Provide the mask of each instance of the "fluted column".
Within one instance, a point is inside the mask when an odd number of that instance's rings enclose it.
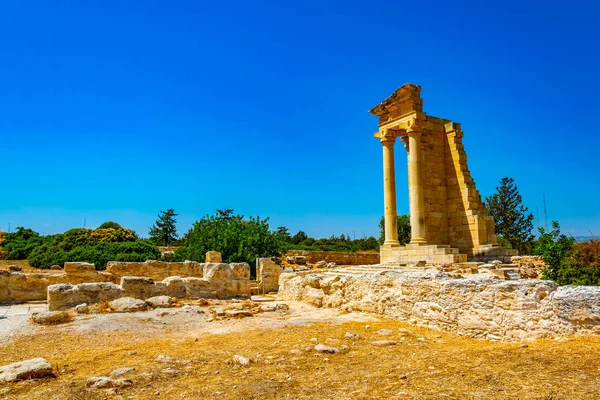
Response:
[[[411,226],[411,244],[426,244],[424,201],[424,197],[421,173],[422,162],[421,161],[421,132],[416,130],[407,130],[408,138],[408,162],[409,184],[410,220]]]
[[[396,138],[395,135],[391,135],[381,136],[380,140],[383,146],[383,159],[384,181],[384,209],[385,231],[385,238],[384,245],[389,246],[399,245],[397,227],[396,189],[395,184],[394,144]]]

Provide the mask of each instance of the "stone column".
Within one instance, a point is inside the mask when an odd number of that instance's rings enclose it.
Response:
[[[421,159],[422,155],[421,150],[421,132],[410,128],[407,132],[408,136],[408,149],[409,153],[408,157],[409,189],[410,216],[411,230],[411,239],[410,244],[426,244],[425,234],[424,197],[421,173],[422,164]]]
[[[395,184],[394,144],[396,137],[390,132],[386,135],[382,135],[380,139],[383,146],[383,159],[384,181],[384,209],[385,231],[385,237],[384,246],[399,246],[397,227],[396,189]]]

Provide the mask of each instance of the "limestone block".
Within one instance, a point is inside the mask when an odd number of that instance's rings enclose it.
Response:
[[[51,364],[45,358],[36,358],[22,361],[0,367],[0,382],[13,382],[28,379],[48,377],[49,376],[54,377],[54,376]]]
[[[249,264],[245,262],[241,263],[232,263],[231,262],[230,267],[232,271],[232,277],[235,279],[250,279],[251,272]]]
[[[59,310],[67,308],[71,308],[83,303],[91,304],[95,304],[106,301],[111,301],[116,299],[122,297],[122,291],[120,286],[109,282],[100,282],[96,283],[83,283],[78,285],[64,284],[57,284],[48,286],[47,292],[48,306],[49,311]]]
[[[174,277],[169,277],[165,279],[161,282],[165,285],[164,294],[172,297],[181,298],[186,298],[186,283],[184,279],[175,275]]]
[[[217,290],[218,286],[211,282],[206,279],[200,278],[184,278],[186,293],[185,297],[190,298],[217,298]]]
[[[206,263],[204,266],[204,278],[208,280],[214,281],[223,280],[228,280],[232,279],[232,271],[231,267],[227,264],[221,263]]]
[[[280,265],[279,265],[269,258],[259,258],[256,260],[257,272],[257,281],[260,293],[266,293],[278,290],[279,286],[279,277],[283,270]]]
[[[67,275],[67,276],[71,275],[94,274],[96,271],[95,264],[88,263],[84,262],[64,262],[64,271]]]
[[[120,286],[122,290],[123,296],[130,297],[143,300],[148,298],[162,294],[158,292],[157,288],[152,279],[147,277],[131,276],[125,276],[121,278]]]
[[[206,254],[206,262],[209,263],[221,263],[222,261],[222,256],[220,252],[214,251],[208,251]]]

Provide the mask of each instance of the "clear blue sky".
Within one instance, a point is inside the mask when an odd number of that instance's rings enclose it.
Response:
[[[462,123],[471,172],[483,197],[492,194],[502,176],[514,177],[528,208],[544,220],[542,198],[545,192],[549,220],[556,219],[574,235],[600,234],[600,44],[600,2],[487,2],[225,1],[51,1],[3,0],[0,5],[0,160],[1,164],[0,229],[22,225],[47,234],[81,226],[85,217],[89,228],[112,219],[145,235],[160,209],[173,208],[180,213],[178,228],[183,232],[199,217],[225,206],[245,215],[270,216],[272,228],[281,225],[319,237],[342,233],[378,235],[377,223],[383,211],[381,146],[373,136],[378,120],[366,112],[407,81],[421,85],[425,112]],[[405,156],[399,151],[397,161],[398,211],[408,211]]]

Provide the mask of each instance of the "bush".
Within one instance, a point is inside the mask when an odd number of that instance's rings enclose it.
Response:
[[[96,264],[96,270],[104,270],[108,261],[124,261],[129,262],[136,261],[141,262],[151,259],[155,260],[160,259],[160,251],[152,244],[145,241],[137,241],[133,242],[101,242],[94,244],[78,245],[69,250],[53,245],[45,244],[35,249],[31,254],[29,258],[30,265],[34,267],[44,268],[48,268],[53,265],[64,265],[65,262],[87,262]]]
[[[110,229],[108,228],[115,229],[122,229],[122,228],[118,223],[111,221],[107,221],[102,224],[97,228],[95,229]]]
[[[550,279],[555,281],[560,285],[586,285],[595,286],[600,285],[600,239],[594,238],[586,242],[576,243],[575,239],[560,233],[560,227],[557,221],[553,221],[552,225],[553,229],[549,232],[540,227],[540,236],[536,248],[536,253],[541,255],[547,265],[546,269],[542,271],[544,279]]]
[[[232,210],[217,210],[216,215],[208,215],[193,224],[192,229],[186,234],[187,242],[176,250],[172,260],[176,261],[191,260],[204,262],[206,251],[221,251],[223,261],[228,263],[233,262],[247,262],[251,265],[252,274],[255,275],[255,262],[257,258],[264,257],[279,256],[282,249],[282,244],[275,232],[269,231],[268,219],[260,219],[260,217],[250,217],[246,219],[241,215],[234,215]]]
[[[40,234],[32,230],[21,227],[17,227],[15,232],[5,234],[4,236],[2,253],[4,258],[10,260],[20,260],[27,259],[30,253],[38,246],[42,244],[48,239],[39,235]]]

